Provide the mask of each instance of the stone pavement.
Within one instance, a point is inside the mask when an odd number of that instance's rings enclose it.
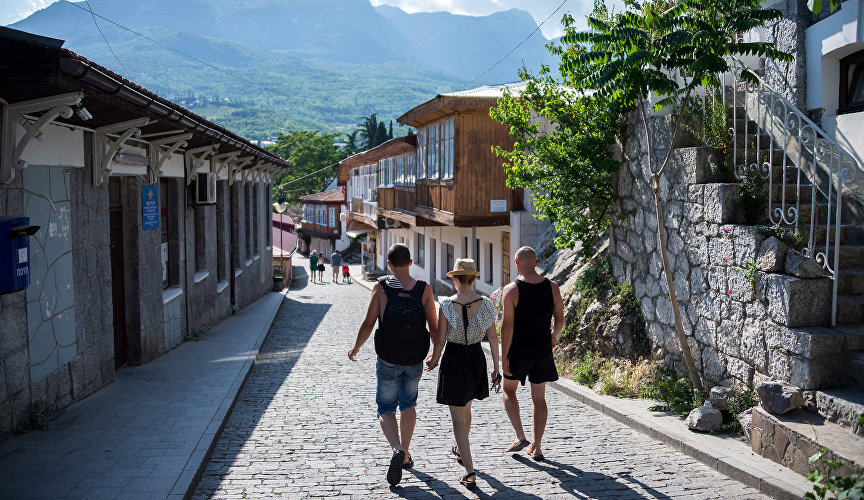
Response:
[[[192,484],[239,391],[283,298],[282,294],[270,293],[212,328],[199,342],[186,342],[147,365],[119,369],[112,384],[66,409],[46,430],[19,435],[0,443],[0,498],[60,498],[64,499],[129,498],[183,498]]]
[[[471,440],[479,479],[477,489],[472,493],[457,483],[463,470],[448,454],[453,435],[447,409],[433,402],[438,371],[424,375],[420,387],[418,423],[411,449],[417,468],[405,472],[401,485],[391,490],[384,479],[390,456],[375,415],[374,349],[371,341],[365,345],[356,364],[346,357],[365,309],[368,291],[358,285],[310,284],[300,278],[279,313],[194,493],[194,498],[328,497],[353,498],[471,498],[475,497],[546,498],[765,498],[759,493],[557,391],[548,390],[550,417],[544,448],[547,461],[537,462],[501,452],[514,438],[498,394],[474,404]],[[522,389],[523,420],[531,422],[528,389]],[[303,277],[303,266],[294,270]]]

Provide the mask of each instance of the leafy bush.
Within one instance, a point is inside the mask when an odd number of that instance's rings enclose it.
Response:
[[[731,146],[729,130],[731,126],[728,109],[723,103],[719,88],[712,88],[704,97],[700,96],[692,97],[688,111],[691,118],[695,121],[694,125],[682,121],[683,127],[712,151],[709,160],[712,173],[725,181],[731,181],[735,179],[728,153]]]
[[[841,500],[864,500],[864,475],[853,474],[845,476],[833,475],[827,477],[817,469],[812,469],[808,476],[808,480],[814,483],[813,491],[805,494],[804,499],[823,499],[828,498],[828,492],[832,493],[834,498]],[[838,460],[828,460],[822,458],[823,453],[828,450],[820,445],[820,451],[809,458],[809,463],[820,461],[825,464],[832,470],[839,470],[844,465]]]
[[[640,394],[641,397],[659,400],[662,404],[653,406],[648,410],[669,412],[680,415],[686,415],[695,408],[701,405],[705,395],[695,391],[688,376],[680,377],[673,370],[664,370],[654,382],[646,386]]]
[[[599,366],[602,362],[602,358],[597,353],[591,352],[586,352],[573,366],[573,380],[582,385],[592,387],[597,381],[599,377]]]
[[[753,232],[766,237],[774,237],[781,241],[788,246],[799,251],[806,247],[808,242],[806,235],[800,226],[795,229],[784,228],[777,226],[758,226],[753,229]]]
[[[736,208],[740,217],[750,224],[756,223],[761,215],[767,210],[767,202],[768,198],[767,185],[758,168],[749,168],[743,167],[741,172],[742,176],[739,182],[739,197],[736,203]]]
[[[755,393],[755,389],[752,385],[748,389],[736,388],[732,392],[728,397],[726,403],[727,408],[732,417],[731,421],[724,424],[721,428],[720,432],[733,435],[743,434],[743,430],[736,416],[759,403],[758,402]]]

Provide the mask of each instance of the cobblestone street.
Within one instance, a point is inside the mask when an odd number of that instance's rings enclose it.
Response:
[[[449,455],[452,433],[448,409],[434,402],[437,371],[423,376],[418,403],[418,423],[410,451],[416,463],[415,470],[405,471],[401,485],[391,490],[384,479],[390,455],[375,415],[374,345],[371,340],[362,348],[358,363],[351,363],[346,356],[362,319],[369,292],[358,284],[308,284],[300,267],[295,267],[300,285],[288,294],[196,489],[195,498],[327,497],[354,498],[471,498],[476,497],[545,498],[764,498],[757,492],[601,414],[550,388],[548,392],[550,419],[544,443],[545,462],[537,462],[502,452],[514,437],[498,394],[474,404],[471,439],[478,476],[478,488],[472,492],[458,484],[463,470]],[[530,430],[530,399],[526,388],[520,389],[523,418]]]

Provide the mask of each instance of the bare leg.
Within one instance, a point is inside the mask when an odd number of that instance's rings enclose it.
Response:
[[[466,473],[474,472],[473,461],[471,456],[468,429],[468,423],[470,419],[470,402],[465,407],[449,406],[454,432],[454,436]]]
[[[399,426],[396,418],[395,413],[387,413],[380,416],[379,421],[383,432],[394,453],[403,449],[399,437]]]
[[[409,461],[408,453],[416,422],[416,408],[409,408],[411,409],[404,410],[400,412],[401,434],[401,444],[402,448],[406,453],[406,455],[403,463],[408,463]]]
[[[548,410],[545,398],[545,383],[535,384],[531,383],[530,387],[533,406],[533,440],[530,448],[530,452],[535,455],[542,454],[541,449],[541,444],[547,421],[548,415]]]
[[[516,434],[517,441],[524,441],[526,440],[520,414],[519,404],[516,396],[516,392],[520,383],[515,380],[504,379],[502,384],[503,392],[503,401],[506,412]]]

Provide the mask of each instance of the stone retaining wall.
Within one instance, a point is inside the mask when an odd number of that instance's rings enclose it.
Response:
[[[727,385],[737,383],[747,384],[768,378],[785,380],[804,388],[816,387],[833,376],[825,357],[835,355],[831,346],[818,344],[819,339],[794,328],[809,325],[823,325],[827,315],[830,283],[827,279],[802,279],[782,274],[762,275],[756,287],[752,287],[739,268],[754,261],[764,237],[753,233],[749,227],[734,224],[736,217],[737,184],[717,183],[708,166],[708,150],[696,147],[684,147],[675,151],[661,183],[661,191],[665,201],[665,225],[667,230],[670,266],[673,270],[685,330],[688,334],[697,366],[708,381]],[[623,164],[617,176],[618,210],[628,216],[622,219],[613,217],[610,232],[610,257],[616,280],[632,283],[644,315],[655,358],[679,367],[683,366],[658,248],[656,211],[647,168],[647,145],[642,127],[631,127],[632,132],[623,143]],[[658,144],[668,144],[669,131],[668,120],[660,118],[651,123]],[[655,150],[658,166],[667,151]]]

